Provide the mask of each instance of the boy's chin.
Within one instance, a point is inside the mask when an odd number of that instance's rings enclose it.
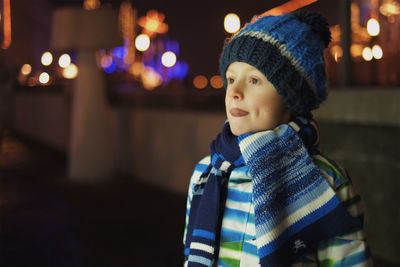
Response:
[[[246,134],[251,134],[264,131],[270,131],[274,129],[276,127],[274,127],[271,129],[253,129],[241,127],[237,127],[230,125],[230,128],[233,135],[238,136]]]
[[[237,127],[230,125],[231,131],[233,135],[238,136],[245,134],[246,134],[253,132],[249,129],[241,128],[242,127]]]
[[[240,135],[240,131],[239,131],[234,127],[231,125],[230,124],[230,129],[232,134],[236,136],[239,136]]]

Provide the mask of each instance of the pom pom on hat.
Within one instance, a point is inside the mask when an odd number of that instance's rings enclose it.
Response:
[[[329,25],[326,18],[321,15],[317,13],[307,11],[303,10],[300,10],[293,13],[299,20],[309,25],[310,25],[311,29],[320,35],[321,39],[325,44],[325,47],[327,47],[332,39],[330,30],[329,29]]]
[[[331,36],[326,19],[317,13],[302,11],[297,11],[279,16],[264,16],[258,17],[247,24],[225,44],[220,59],[220,72],[226,87],[226,71],[231,63],[236,61],[248,63],[261,71],[274,86],[293,115],[303,115],[318,107],[326,98],[326,77],[323,51],[330,42]]]

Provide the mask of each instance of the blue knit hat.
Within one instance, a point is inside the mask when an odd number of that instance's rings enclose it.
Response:
[[[262,72],[275,87],[292,113],[298,115],[306,114],[315,109],[325,100],[327,95],[325,67],[324,63],[323,52],[331,40],[331,36],[326,19],[316,12],[298,11],[278,16],[266,16],[258,18],[246,25],[225,44],[220,59],[220,72],[226,88],[226,71],[230,64],[236,61],[248,63]]]

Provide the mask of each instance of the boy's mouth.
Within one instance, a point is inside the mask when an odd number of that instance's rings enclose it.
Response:
[[[245,116],[249,114],[249,112],[243,110],[238,108],[231,108],[233,109],[229,109],[231,110],[229,111],[232,116],[235,117],[241,117]]]

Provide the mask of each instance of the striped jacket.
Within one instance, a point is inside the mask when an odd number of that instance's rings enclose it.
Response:
[[[252,179],[249,175],[247,165],[232,171],[228,185],[228,192],[222,224],[220,243],[220,248],[217,262],[218,266],[247,266],[251,267],[260,266],[256,243],[255,232],[254,204],[252,196]],[[303,255],[293,266],[373,266],[368,247],[362,228],[357,231],[341,236],[337,236],[328,240],[321,241],[317,249],[313,254]],[[362,205],[360,196],[355,193],[350,180],[343,169],[331,160],[326,158],[321,155],[316,155],[312,158],[330,185],[335,191],[350,214],[354,216],[358,216],[362,214]],[[186,235],[186,229],[188,222],[192,196],[193,187],[200,181],[200,176],[210,164],[210,155],[200,161],[196,166],[190,181],[188,193],[186,212],[186,225],[184,233],[184,240]],[[300,249],[303,245],[300,240],[292,249]],[[341,185],[336,187],[336,183]]]

